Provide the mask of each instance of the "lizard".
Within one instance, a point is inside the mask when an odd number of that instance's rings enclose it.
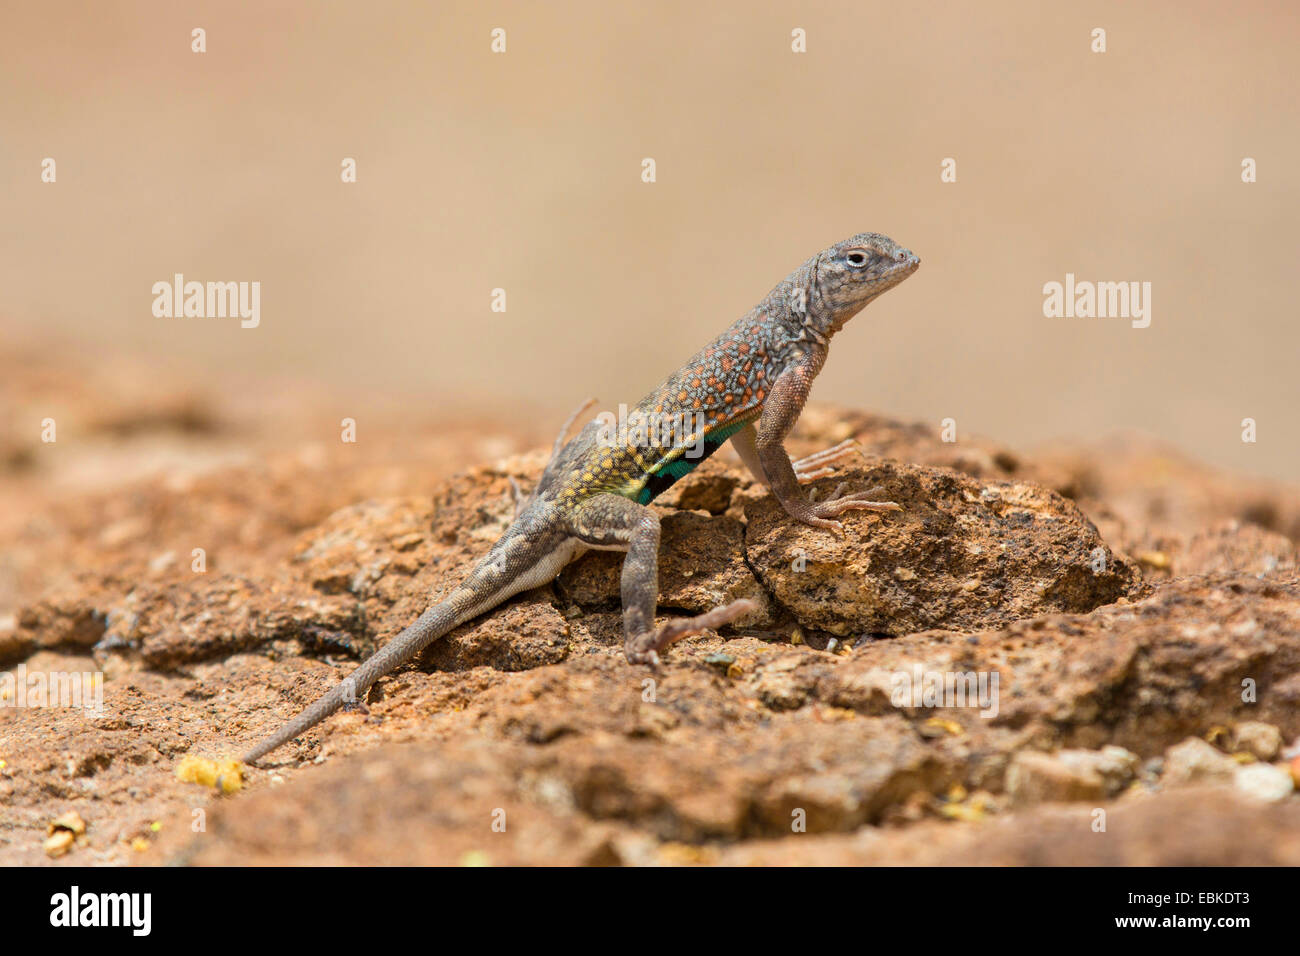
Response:
[[[675,641],[732,623],[757,607],[753,601],[742,598],[695,617],[670,619],[656,626],[660,521],[650,502],[730,440],[741,461],[795,521],[841,533],[840,515],[852,510],[897,511],[897,503],[870,500],[871,491],[840,494],[844,486],[819,503],[805,494],[800,482],[829,473],[831,464],[850,450],[850,441],[793,463],[782,444],[805,405],[813,381],[826,360],[831,337],[865,306],[918,270],[920,258],[882,234],[861,233],[816,253],[771,290],[762,301],[653,390],[627,416],[632,436],[611,434],[608,417],[589,421],[570,442],[564,440],[588,403],[572,415],[555,441],[552,456],[529,496],[516,491],[516,517],[463,581],[285,726],[253,747],[241,760],[250,765],[363,696],[376,681],[416,657],[427,645],[521,592],[547,584],[568,564],[590,549],[625,550],[620,582],[626,658],[630,664],[659,665],[659,653]]]

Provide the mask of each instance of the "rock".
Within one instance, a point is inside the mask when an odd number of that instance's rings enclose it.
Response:
[[[1032,751],[1022,751],[1014,755],[1008,768],[1005,787],[1014,805],[1022,806],[1049,801],[1099,801],[1104,796],[1104,784],[1100,775],[1087,768],[1069,765],[1057,757]]]
[[[1120,746],[1108,745],[1097,751],[1070,749],[1060,751],[1058,757],[1067,766],[1081,773],[1096,774],[1103,782],[1106,796],[1118,795],[1135,777],[1139,768],[1140,760],[1137,755]]]
[[[1211,727],[1254,718],[1275,723],[1287,736],[1300,732],[1300,689],[1293,677],[1300,672],[1300,581],[1276,582],[1234,577],[1174,579],[1139,601],[1108,606],[1088,614],[1042,616],[970,635],[947,631],[928,631],[891,639],[858,642],[850,658],[817,678],[817,699],[867,715],[898,712],[891,695],[900,677],[910,682],[917,668],[942,682],[946,677],[982,678],[996,706],[987,709],[978,701],[940,703],[939,712],[980,736],[1017,731],[1020,745],[1050,751],[1065,747],[1096,749],[1113,743],[1146,758]],[[1242,701],[1243,680],[1271,688],[1254,703]],[[903,712],[922,720],[936,712],[934,707],[902,708]]]
[[[1006,790],[1014,805],[1023,806],[1050,801],[1096,801],[1116,795],[1133,779],[1138,765],[1138,756],[1120,747],[1109,746],[1100,751],[1065,749],[1054,755],[1027,750],[1018,751],[1012,758],[1006,773]]]
[[[462,626],[429,647],[421,661],[443,670],[457,670],[486,665],[505,671],[518,671],[558,663],[569,654],[571,628],[560,613],[548,602],[516,599],[500,612]]]
[[[54,649],[64,647],[89,647],[101,640],[105,632],[106,616],[101,607],[102,591],[92,582],[81,581],[51,590],[38,601],[21,609],[17,617],[17,626],[0,640],[0,665],[21,660],[37,649]]]
[[[1251,799],[1229,787],[1196,786],[1124,800],[1105,807],[1104,819],[1089,804],[1046,804],[992,818],[974,826],[927,820],[899,829],[866,828],[849,835],[810,835],[749,841],[726,846],[711,862],[723,866],[798,865],[864,866],[1052,866],[1067,860],[1079,866],[1300,866],[1300,799],[1268,803]]]
[[[1293,541],[1281,534],[1266,530],[1257,525],[1233,520],[1221,523],[1192,537],[1181,556],[1176,559],[1175,570],[1180,575],[1234,571],[1262,576],[1267,575],[1294,576],[1300,559],[1300,552]]]
[[[841,636],[869,633],[899,635],[932,628],[974,630],[1050,612],[1086,612],[1131,593],[1137,578],[1131,567],[1111,552],[1087,518],[1068,500],[1041,487],[1019,482],[984,482],[934,468],[884,462],[866,470],[854,470],[813,484],[822,497],[831,494],[842,479],[853,489],[873,489],[876,497],[898,502],[904,511],[893,513],[849,513],[844,536],[794,523],[769,494],[746,503],[746,552],[751,566],[776,599],[803,624]]]
[[[1295,787],[1288,769],[1264,763],[1256,763],[1238,767],[1233,780],[1236,789],[1253,798],[1269,802],[1281,800],[1290,795]]]
[[[1293,542],[1300,540],[1300,498],[1294,486],[1282,482],[1225,473],[1195,460],[1176,448],[1149,435],[1133,433],[1111,437],[1082,447],[1076,441],[1040,448],[1024,470],[1023,477],[1036,480],[1071,497],[1106,530],[1112,544],[1129,553],[1144,549],[1163,539],[1182,544],[1200,534],[1233,521],[1281,534]]]
[[[158,670],[169,670],[283,640],[298,641],[304,650],[351,653],[361,657],[375,647],[366,630],[364,611],[351,595],[327,595],[268,582],[219,575],[189,586],[145,586],[132,591],[123,601],[108,608],[109,626],[100,645],[106,649],[138,652],[145,665]]]
[[[805,662],[794,659],[786,659],[767,663],[749,685],[764,705],[773,710],[794,710],[804,705],[812,695],[815,676],[802,666]],[[731,668],[730,673],[740,677],[744,672],[744,668]]]
[[[743,524],[734,518],[708,516],[689,511],[669,512],[663,516],[660,555],[660,608],[674,608],[694,615],[744,597],[756,602],[759,609],[736,622],[733,628],[771,625],[773,612],[769,594],[755,578],[746,563]],[[562,570],[557,585],[572,600],[585,608],[621,607],[620,580],[623,557],[622,553],[595,550]]]
[[[684,480],[671,487],[655,502],[662,507],[686,511],[705,511],[713,515],[726,514],[732,503],[735,491],[748,482],[745,475],[726,465],[716,456],[703,463]]]
[[[824,407],[809,409],[787,445],[796,457],[854,437],[863,451],[813,488],[884,486],[908,508],[900,514],[849,514],[843,538],[794,526],[724,449],[655,504],[665,526],[659,615],[690,613],[739,595],[764,601],[753,621],[675,644],[655,672],[623,661],[617,554],[592,554],[553,585],[523,593],[431,646],[419,661],[378,683],[363,708],[335,715],[249,772],[240,794],[208,803],[208,832],[196,839],[188,826],[198,791],[177,786],[171,772],[184,757],[220,760],[289,719],[458,583],[512,519],[511,478],[530,491],[547,457],[553,422],[522,432],[403,404],[389,426],[366,412],[362,446],[286,437],[320,433],[320,395],[288,424],[261,405],[235,424],[188,430],[108,410],[126,429],[72,424],[56,455],[27,441],[38,460],[0,471],[0,491],[17,504],[0,517],[0,659],[34,673],[102,671],[105,712],[92,720],[73,708],[0,709],[0,814],[7,832],[37,836],[0,842],[0,864],[46,863],[40,838],[48,821],[74,806],[94,824],[73,840],[73,858],[100,864],[532,864],[941,863],[1155,865],[1300,864],[1300,800],[1251,798],[1280,792],[1269,741],[1300,736],[1300,581],[1291,563],[1300,505],[1295,489],[1211,473],[1144,446],[1022,455],[980,439],[942,443],[931,426]],[[79,437],[131,432],[162,444],[184,435],[171,460],[202,464],[146,471],[122,448],[89,484],[44,483],[76,455],[94,455]],[[938,679],[936,699],[895,702],[896,683],[916,668]],[[1265,762],[1244,769],[1201,739],[1213,732],[1216,743]],[[96,388],[78,403],[113,402],[114,389]],[[947,693],[969,677],[976,692],[967,700]],[[240,394],[206,405],[232,416]],[[490,830],[497,810],[509,820],[504,834]]]
[[[1243,751],[1264,762],[1270,762],[1280,753],[1283,742],[1281,732],[1276,726],[1258,721],[1245,721],[1233,726],[1230,738],[1230,747],[1234,752]]]
[[[1191,737],[1167,750],[1162,781],[1165,785],[1175,786],[1195,783],[1231,781],[1239,768],[1239,764],[1202,739]]]

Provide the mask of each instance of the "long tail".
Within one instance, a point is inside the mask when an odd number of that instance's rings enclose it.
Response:
[[[349,702],[363,699],[374,682],[416,657],[424,648],[461,624],[495,607],[521,591],[547,583],[570,558],[573,550],[559,547],[554,534],[534,535],[516,523],[494,546],[466,580],[441,602],[429,608],[415,621],[364,662],[346,678],[282,728],[258,744],[241,759],[246,763],[252,763],[313,727]]]
[[[296,737],[331,715],[349,702],[362,700],[374,682],[413,658],[428,645],[472,616],[465,614],[457,597],[464,589],[458,589],[447,600],[429,608],[414,622],[363,663],[346,678],[278,731],[258,744],[241,759],[246,763],[252,763]]]

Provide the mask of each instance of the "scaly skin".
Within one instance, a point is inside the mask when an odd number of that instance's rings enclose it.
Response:
[[[843,445],[792,464],[782,444],[805,404],[812,382],[825,361],[831,336],[868,303],[915,272],[920,259],[885,236],[864,232],[816,254],[783,280],[758,305],[650,393],[627,416],[633,427],[624,435],[600,419],[588,423],[571,442],[562,444],[572,418],[556,441],[556,451],[531,495],[519,497],[517,518],[461,585],[388,643],[333,689],[242,758],[249,764],[295,738],[349,702],[362,699],[374,682],[413,658],[428,644],[521,591],[548,583],[568,563],[591,548],[626,550],[621,580],[626,656],[630,663],[657,664],[659,652],[678,639],[728,624],[755,608],[752,601],[739,600],[697,617],[654,624],[660,522],[649,503],[729,439],[751,472],[772,491],[791,518],[820,528],[843,530],[836,518],[849,510],[898,511],[895,503],[871,501],[865,491],[813,503],[802,491],[799,479],[822,475],[847,449]],[[638,419],[656,425],[645,434],[636,431]]]

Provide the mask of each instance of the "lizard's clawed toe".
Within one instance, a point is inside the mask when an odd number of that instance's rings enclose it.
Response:
[[[804,457],[791,463],[796,475],[801,482],[808,481],[832,473],[833,469],[831,465],[859,450],[859,444],[856,439],[849,438],[831,447]]]
[[[697,635],[707,630],[720,628],[757,609],[759,605],[753,600],[745,598],[734,601],[692,618],[678,618],[667,621],[652,632],[629,639],[625,646],[625,653],[630,663],[657,666],[660,662],[657,652],[686,637]]]
[[[625,655],[629,663],[635,665],[644,665],[656,670],[660,665],[660,660],[657,651],[651,646],[642,646],[650,643],[647,639],[640,641],[629,641],[625,646]]]
[[[827,500],[817,502],[814,494],[810,494],[805,508],[793,514],[795,518],[806,524],[842,533],[843,529],[841,522],[833,520],[848,511],[894,512],[903,510],[901,505],[892,501],[882,501],[872,500],[873,496],[880,493],[882,489],[878,487],[867,491],[842,494],[847,484],[841,483]]]
[[[796,471],[797,480],[802,484],[810,483],[824,477],[826,477],[834,473],[835,469],[830,466],[824,466],[810,470]]]

